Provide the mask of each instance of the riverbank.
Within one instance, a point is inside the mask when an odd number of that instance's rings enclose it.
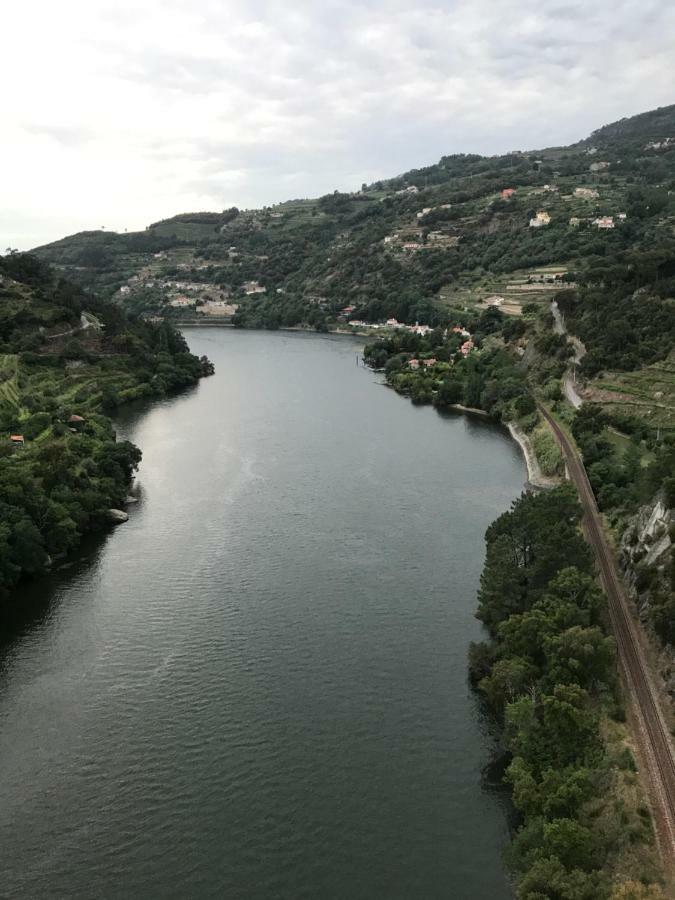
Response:
[[[411,406],[378,386],[379,378],[355,364],[352,342],[264,332],[185,328],[193,352],[211,357],[217,373],[186,394],[118,412],[114,421],[119,437],[144,447],[144,458],[137,484],[142,497],[126,525],[113,531],[82,561],[24,589],[27,603],[36,597],[31,625],[17,622],[6,654],[0,700],[1,830],[5,859],[3,893],[14,898],[105,896],[113,867],[119,896],[248,896],[254,883],[262,896],[426,898],[512,900],[500,857],[508,838],[508,799],[481,778],[494,750],[488,726],[466,686],[467,647],[483,635],[474,614],[485,528],[521,492],[526,469],[501,430]],[[84,825],[97,840],[81,841]]]
[[[339,327],[328,328],[324,331],[317,331],[316,329],[299,325],[295,326],[284,326],[274,329],[268,329],[250,328],[237,326],[230,321],[205,318],[179,319],[165,319],[178,328],[183,327],[210,327],[236,329],[243,331],[273,331],[326,335],[336,335],[354,337],[372,338],[378,336],[371,331],[364,331],[352,329],[347,330]]]
[[[520,447],[526,463],[528,474],[528,483],[533,487],[537,489],[551,489],[558,486],[562,483],[561,479],[544,475],[538,461],[529,437],[516,423],[510,422],[507,426],[512,438]]]
[[[507,427],[511,436],[521,449],[526,465],[528,474],[527,485],[539,490],[546,490],[551,489],[562,483],[560,478],[546,476],[542,472],[529,436],[515,423],[508,423]],[[365,332],[348,331],[337,328],[324,332],[320,332],[300,326],[281,327],[275,330],[286,332],[316,334],[330,334],[354,337],[367,337],[372,336]],[[455,402],[446,408],[452,411],[480,417],[486,419],[493,419],[487,411]],[[197,320],[181,321],[181,324],[192,327],[199,326],[236,328],[232,323],[224,322],[212,322]],[[240,329],[247,331],[255,331],[259,329]],[[384,382],[389,388],[393,386]]]

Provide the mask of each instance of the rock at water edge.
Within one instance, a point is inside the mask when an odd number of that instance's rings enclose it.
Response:
[[[127,522],[129,517],[127,513],[122,510],[116,509],[108,509],[107,516],[109,521],[114,524],[121,524]]]

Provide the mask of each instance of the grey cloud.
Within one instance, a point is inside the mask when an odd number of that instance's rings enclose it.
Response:
[[[24,129],[30,133],[47,137],[66,147],[76,148],[81,146],[91,140],[93,136],[92,131],[85,127],[54,124],[38,123],[28,122],[23,125]]]
[[[675,7],[660,0],[538,0],[420,0],[416,5],[402,0],[328,0],[320,5],[311,0],[141,0],[107,10],[104,26],[93,30],[88,46],[95,49],[97,70],[82,77],[101,77],[112,101],[120,90],[119,114],[90,132],[85,113],[75,110],[72,126],[30,125],[30,134],[46,134],[76,154],[101,154],[108,135],[130,147],[156,179],[142,209],[129,218],[157,219],[151,206],[169,183],[176,212],[195,201],[249,206],[283,199],[285,190],[304,196],[347,187],[424,165],[447,153],[469,151],[488,153],[571,142],[605,122],[674,100],[668,93],[675,74],[672,36],[675,31]],[[124,105],[132,95],[142,109],[127,137]]]

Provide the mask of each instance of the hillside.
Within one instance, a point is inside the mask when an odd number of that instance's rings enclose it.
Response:
[[[390,384],[416,402],[477,407],[520,428],[536,452],[545,479],[560,472],[560,455],[543,423],[534,412],[533,396],[550,404],[573,429],[600,506],[618,543],[634,532],[636,515],[660,495],[672,507],[675,419],[675,105],[603,126],[574,145],[488,157],[460,153],[348,194],[338,192],[314,199],[298,199],[260,210],[185,213],[154,224],[139,234],[84,233],[35,251],[92,290],[152,320],[226,322],[248,327],[358,330],[380,340],[367,349],[370,363],[386,367]],[[642,547],[628,576],[636,586],[641,614],[667,645],[675,640],[672,554],[670,549],[656,560]],[[576,345],[575,363],[564,337],[555,334],[550,309],[554,298]],[[568,396],[572,370],[585,409],[576,415],[560,392],[562,383]]]
[[[111,303],[91,297],[36,258],[22,253],[0,257],[0,598],[25,575],[39,575],[49,567],[51,560],[72,550],[85,532],[103,527],[109,520],[108,510],[123,503],[131,476],[141,457],[139,449],[126,442],[118,443],[107,413],[129,400],[161,395],[194,382],[209,370],[209,363],[190,354],[182,337],[167,324],[157,325],[129,318],[123,309]]]
[[[471,679],[502,726],[519,828],[507,856],[521,898],[660,896],[651,813],[643,801],[617,674],[616,651],[574,487],[563,484],[566,472],[581,472],[587,537],[592,523],[605,561],[619,547],[633,601],[650,639],[650,657],[674,699],[672,648],[675,644],[675,531],[675,105],[604,126],[574,145],[491,157],[459,154],[356,191],[295,200],[260,210],[182,213],[135,234],[81,233],[36,250],[44,266],[19,256],[6,259],[6,321],[0,325],[8,349],[0,361],[0,385],[6,428],[21,428],[33,446],[28,451],[6,448],[6,532],[0,531],[0,561],[10,559],[5,578],[46,566],[46,555],[67,550],[75,533],[103,521],[139,459],[134,447],[115,444],[99,408],[196,378],[206,368],[191,358],[170,323],[202,321],[258,328],[300,327],[365,334],[364,359],[397,393],[441,412],[479,413],[508,426],[525,451],[532,487],[488,528],[478,614],[491,640],[471,646]],[[52,265],[82,287],[54,277]]]
[[[674,336],[675,216],[675,105],[605,125],[575,145],[489,157],[457,154],[349,194],[336,193],[315,199],[295,200],[262,210],[184,213],[133,234],[85,232],[37,249],[36,253],[103,298],[116,298],[132,311],[179,320],[231,321],[249,327],[305,326],[322,330],[356,323],[378,325],[390,318],[433,325],[456,321],[459,313],[477,315],[491,303],[513,316],[548,308],[551,298],[562,291],[561,304],[589,351],[582,368],[592,391],[599,376],[666,362]],[[660,402],[636,411],[654,428],[672,428],[674,417],[669,390],[656,389]],[[613,412],[636,414],[630,391],[614,390],[609,405]],[[609,382],[617,388],[621,380],[610,374]]]

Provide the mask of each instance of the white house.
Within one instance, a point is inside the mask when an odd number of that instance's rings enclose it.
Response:
[[[530,219],[529,226],[536,228],[546,226],[550,224],[551,218],[549,213],[545,211],[539,211],[534,218]]]

